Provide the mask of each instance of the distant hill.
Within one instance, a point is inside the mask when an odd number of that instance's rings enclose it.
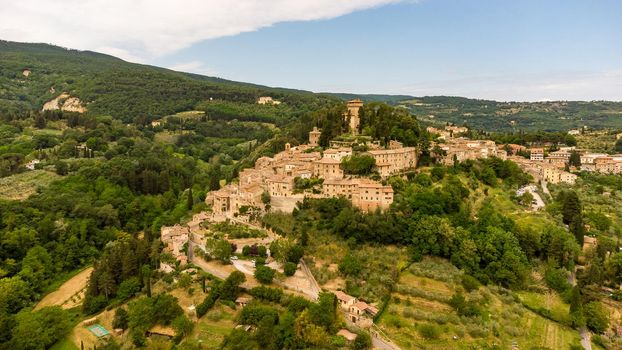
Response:
[[[449,122],[461,125],[465,124],[472,128],[487,131],[517,132],[522,131],[566,131],[586,127],[593,129],[622,129],[622,102],[600,101],[562,101],[540,102],[500,102],[488,100],[481,100],[458,97],[435,96],[416,98],[397,102],[406,107],[422,121],[432,123],[444,123]]]
[[[254,103],[259,96],[268,95],[294,106],[305,104],[315,104],[324,99],[335,100],[334,98],[299,90],[275,88],[180,72],[152,66],[130,63],[112,56],[89,51],[72,50],[45,44],[35,44],[0,41],[0,113],[16,113],[41,109],[44,103],[66,92],[79,98],[88,108],[89,113],[100,115],[111,115],[128,122],[140,116],[158,117],[192,109],[199,102],[212,99],[244,103]]]
[[[383,102],[393,104],[406,100],[414,99],[414,96],[406,95],[398,95],[376,94],[362,94],[340,93],[323,93],[323,94],[335,97],[345,101],[359,98],[365,102]]]
[[[154,119],[179,112],[199,108],[232,119],[267,121],[276,120],[284,121],[294,114],[312,110],[321,105],[358,98],[370,103],[379,101],[406,107],[422,121],[430,123],[444,123],[449,122],[487,131],[563,131],[579,127],[622,129],[622,103],[602,101],[585,102],[567,101],[530,103],[524,102],[502,102],[447,96],[416,97],[405,95],[331,93],[313,93],[308,91],[271,87],[175,71],[157,67],[126,62],[116,57],[95,52],[73,50],[51,45],[0,41],[0,114],[18,114],[41,109],[45,103],[66,92],[73,97],[78,97],[92,115],[109,115],[129,123],[140,118]],[[257,98],[266,95],[286,103],[284,108],[258,110],[254,105]],[[207,103],[214,100],[223,102]]]

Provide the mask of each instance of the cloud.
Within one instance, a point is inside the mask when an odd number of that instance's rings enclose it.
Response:
[[[201,41],[253,31],[285,21],[305,21],[330,19],[353,12],[403,1],[397,0],[188,0],[182,1],[160,0],[57,0],[53,1],[37,0],[0,0],[0,37],[5,40],[52,43],[78,49],[100,50],[132,60],[143,60],[172,53]]]

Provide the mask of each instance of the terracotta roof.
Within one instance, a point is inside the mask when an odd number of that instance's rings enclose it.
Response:
[[[314,162],[324,164],[338,164],[342,163],[338,160],[331,158],[322,158]]]
[[[367,303],[360,301],[357,302],[351,307],[355,307],[361,310],[365,310],[370,306]]]
[[[338,300],[343,300],[341,301],[349,302],[356,299],[354,297],[347,294],[341,291],[335,291],[334,293]]]

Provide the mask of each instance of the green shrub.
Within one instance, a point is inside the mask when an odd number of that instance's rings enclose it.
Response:
[[[439,327],[435,325],[427,324],[423,324],[418,327],[419,334],[426,339],[432,340],[433,339],[437,339],[440,337],[441,331]]]
[[[284,274],[287,276],[292,276],[295,274],[297,267],[297,266],[295,263],[291,262],[286,262],[284,266]]]
[[[479,288],[480,284],[480,283],[477,279],[472,276],[466,274],[462,276],[461,281],[462,285],[468,293]]]
[[[272,283],[272,281],[275,275],[275,270],[269,267],[264,265],[259,265],[261,266],[257,266],[254,275],[259,282],[263,284],[268,284]]]
[[[113,317],[112,327],[115,329],[127,329],[128,327],[129,317],[127,312],[124,308],[120,307],[115,310],[114,319]]]
[[[372,341],[370,335],[367,333],[363,332],[358,334],[354,341],[352,345],[352,349],[355,350],[364,350],[371,349],[372,347]]]

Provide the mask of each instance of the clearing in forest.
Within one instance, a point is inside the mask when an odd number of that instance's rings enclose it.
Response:
[[[22,200],[27,198],[36,192],[38,188],[46,187],[54,181],[61,178],[60,176],[50,171],[40,169],[38,170],[29,171],[2,178],[0,178],[0,199],[13,200]]]
[[[89,267],[80,272],[64,283],[63,283],[59,289],[46,295],[35,307],[35,310],[48,306],[58,305],[65,309],[71,308],[81,304],[83,297],[83,291],[86,287],[89,278],[94,268]]]

